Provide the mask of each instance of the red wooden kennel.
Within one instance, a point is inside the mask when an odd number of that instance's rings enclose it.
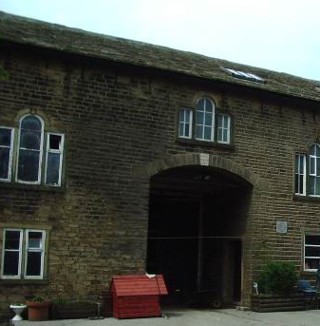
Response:
[[[161,316],[160,299],[160,295],[166,295],[168,294],[164,280],[163,275],[156,275],[152,277],[145,275],[126,275],[124,276],[114,276],[112,280],[111,289],[113,304],[113,316],[120,319],[123,318],[152,317]]]

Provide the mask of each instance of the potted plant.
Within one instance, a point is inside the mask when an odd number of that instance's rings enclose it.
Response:
[[[298,276],[294,264],[287,262],[271,262],[266,264],[259,276],[258,281],[255,285],[256,293],[251,295],[251,304],[253,310],[262,312],[273,311],[299,310],[304,309],[303,297],[296,290]]]
[[[26,304],[28,308],[28,319],[32,321],[39,321],[48,320],[49,318],[49,309],[51,305],[51,301],[46,300],[41,296],[37,295],[31,299],[26,301]]]

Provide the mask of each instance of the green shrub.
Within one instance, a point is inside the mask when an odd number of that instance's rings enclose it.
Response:
[[[260,293],[264,293],[266,294],[270,293],[277,294],[287,294],[293,291],[293,289],[297,282],[298,277],[295,268],[294,264],[286,262],[271,262],[266,265],[264,269],[261,273],[258,281],[259,291]]]

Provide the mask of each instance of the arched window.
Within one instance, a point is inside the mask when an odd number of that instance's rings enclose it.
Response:
[[[43,142],[43,133],[44,135],[43,126],[43,121],[40,117],[32,115],[28,115],[21,118],[20,122],[19,135],[19,146],[18,150],[17,171],[17,181],[26,183],[30,183],[39,184],[41,181],[41,169]]]
[[[196,127],[195,136],[197,140],[213,141],[214,139],[214,105],[211,100],[207,98],[203,98],[198,101],[196,108]]]

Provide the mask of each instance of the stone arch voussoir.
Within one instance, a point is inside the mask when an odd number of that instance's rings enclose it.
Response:
[[[169,156],[162,159],[159,159],[152,162],[143,167],[141,166],[135,169],[135,174],[149,178],[158,173],[162,171],[167,170],[173,168],[185,166],[205,166],[217,168],[225,170],[239,176],[245,180],[249,183],[254,187],[267,189],[268,185],[267,181],[249,170],[239,163],[227,158],[216,155],[209,154],[203,153],[190,153],[186,154],[181,154]]]

